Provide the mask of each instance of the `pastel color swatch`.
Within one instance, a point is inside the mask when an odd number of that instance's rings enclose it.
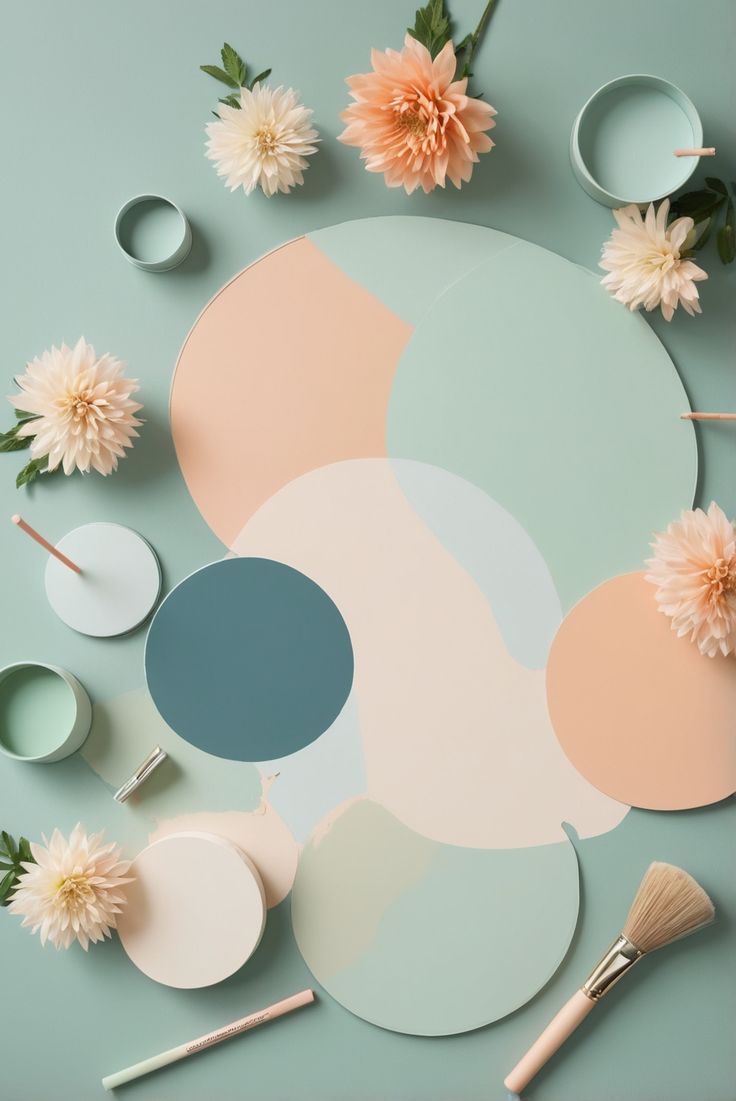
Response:
[[[292,895],[292,921],[297,942],[308,967],[329,993],[354,1013],[385,1028],[421,1035],[442,1035],[475,1029],[511,1012],[535,994],[559,966],[574,932],[578,909],[578,870],[574,848],[568,841],[516,851],[488,850],[441,845],[410,831],[377,803],[363,800],[352,803],[304,848]]]
[[[184,832],[161,838],[139,853],[131,867],[132,884],[127,885],[125,906],[118,918],[118,932],[122,945],[134,964],[150,978],[165,985],[183,989],[199,988],[220,982],[237,971],[256,950],[265,926],[265,896],[260,878],[250,859],[232,843],[206,833]]]
[[[679,810],[714,803],[736,792],[736,659],[732,657],[705,658],[687,638],[678,638],[671,628],[671,621],[657,609],[653,586],[638,572],[608,580],[582,600],[565,620],[552,646],[547,675],[548,702],[555,732],[569,759],[589,781],[612,796],[640,807],[658,810]]]
[[[210,564],[183,581],[167,597],[152,622],[146,644],[145,663],[148,686],[156,706],[168,724],[185,739],[215,755],[246,761],[256,761],[292,753],[315,739],[332,725],[349,695],[353,677],[353,653],[347,628],[335,604],[312,580],[290,567],[260,558],[240,558]]]

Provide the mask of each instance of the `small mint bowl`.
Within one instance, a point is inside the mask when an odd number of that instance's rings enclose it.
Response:
[[[596,201],[611,208],[631,204],[644,205],[661,200],[686,184],[698,166],[700,157],[675,157],[674,149],[700,147],[704,144],[702,123],[693,103],[676,85],[658,76],[638,74],[618,77],[599,88],[583,106],[573,125],[570,142],[570,155],[573,171],[582,188]]]
[[[83,744],[90,730],[92,715],[90,699],[79,681],[70,673],[56,666],[35,662],[19,662],[0,668],[0,751],[10,758],[20,761],[45,763],[58,761],[72,754]]]
[[[141,194],[130,199],[118,211],[114,225],[114,235],[119,248],[130,263],[145,271],[158,272],[168,271],[179,265],[189,254],[192,244],[192,233],[188,220],[179,206],[167,198],[153,194]]]

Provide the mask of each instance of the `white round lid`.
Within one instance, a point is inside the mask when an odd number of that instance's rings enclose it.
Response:
[[[50,555],[44,574],[47,596],[54,612],[69,626],[78,632],[97,637],[109,637],[124,634],[139,626],[152,610],[159,596],[161,585],[161,572],[157,556],[145,539],[136,532],[124,526],[106,522],[97,522],[84,525],[69,532],[57,545],[58,549],[79,566],[82,572],[78,574]]]

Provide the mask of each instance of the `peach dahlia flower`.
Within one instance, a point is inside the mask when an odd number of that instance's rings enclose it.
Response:
[[[666,532],[657,534],[653,545],[654,557],[647,562],[650,571],[646,579],[657,586],[656,598],[660,611],[672,618],[672,629],[696,642],[701,653],[712,657],[719,653],[727,655],[736,650],[736,527],[713,501],[706,514],[702,509],[682,512],[680,520],[670,524]]]
[[[467,78],[455,81],[456,60],[452,42],[448,42],[433,60],[427,48],[407,34],[403,50],[371,51],[373,72],[351,76],[347,80],[353,101],[340,116],[347,125],[339,140],[360,149],[368,171],[383,173],[388,187],[403,187],[410,194],[420,185],[426,193],[444,184],[447,176],[457,188],[469,180],[480,153],[488,152],[494,144],[486,132],[494,126],[495,111],[488,103],[466,96]]]

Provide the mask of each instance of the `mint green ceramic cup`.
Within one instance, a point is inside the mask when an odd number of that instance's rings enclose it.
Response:
[[[584,105],[574,122],[570,142],[570,157],[575,176],[585,191],[598,202],[611,207],[657,202],[686,184],[699,164],[699,157],[675,157],[674,149],[702,147],[703,141],[702,123],[693,103],[678,87],[663,78],[644,74],[618,77],[599,88]]]
[[[33,662],[20,662],[0,668],[0,751],[15,760],[31,762],[55,762],[72,754],[83,744],[90,730],[92,713],[90,699],[79,681],[70,673],[56,666]]]

